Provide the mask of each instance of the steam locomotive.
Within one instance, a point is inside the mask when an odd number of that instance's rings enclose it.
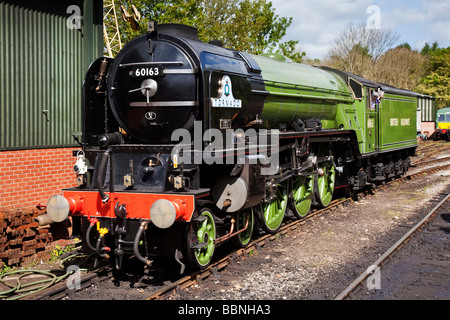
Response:
[[[230,241],[240,247],[248,246],[256,229],[276,234],[288,212],[297,217],[306,217],[312,206],[327,207],[330,203],[336,188],[354,192],[404,174],[416,149],[416,97],[410,92],[369,81],[352,74],[294,63],[278,54],[254,55],[225,48],[217,42],[205,43],[199,40],[196,29],[185,25],[153,23],[149,28],[149,32],[130,41],[115,58],[102,57],[94,61],[89,68],[83,86],[83,126],[82,149],[76,152],[75,170],[78,185],[48,199],[47,214],[55,223],[71,217],[75,234],[81,234],[85,245],[102,257],[114,259],[117,268],[121,268],[124,256],[134,256],[149,266],[157,256],[174,257],[184,273],[186,265],[196,268],[205,268],[211,263],[216,247]]]

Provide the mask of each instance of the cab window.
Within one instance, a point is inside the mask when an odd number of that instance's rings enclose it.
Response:
[[[363,92],[362,85],[353,79],[351,77],[349,80],[349,84],[352,90],[353,94],[356,100],[357,99],[363,99]]]

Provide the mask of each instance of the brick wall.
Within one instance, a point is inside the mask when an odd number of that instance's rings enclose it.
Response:
[[[55,148],[51,149],[39,149],[27,150],[5,151],[0,151],[0,208],[4,209],[25,208],[35,207],[39,203],[45,205],[49,197],[55,194],[60,194],[62,188],[75,186],[75,181],[76,177],[73,168],[76,159],[71,153],[77,148]]]

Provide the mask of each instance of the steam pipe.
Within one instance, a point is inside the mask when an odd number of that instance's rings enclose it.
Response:
[[[217,238],[213,241],[216,245],[237,235],[247,230],[249,226],[250,215],[248,215],[247,218],[246,223],[243,229],[237,231],[233,233],[234,229],[235,222],[235,218],[231,220],[231,225],[229,233],[219,238]]]

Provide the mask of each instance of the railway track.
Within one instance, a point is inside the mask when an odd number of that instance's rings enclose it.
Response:
[[[251,252],[261,247],[274,240],[281,235],[285,234],[295,229],[313,219],[328,213],[336,209],[338,206],[348,204],[352,200],[348,198],[341,200],[334,200],[327,209],[313,210],[311,214],[304,218],[286,223],[281,227],[278,233],[273,235],[267,234],[253,241],[248,247],[241,249],[235,251],[225,257],[214,263],[204,270],[198,271],[171,284],[153,293],[144,299],[151,300],[164,299],[175,291],[183,290],[194,285],[223,269],[235,260],[244,258],[246,256]]]
[[[100,282],[112,277],[112,273],[113,269],[109,266],[100,268],[92,272],[80,274],[75,286],[73,282],[67,282],[71,280],[68,278],[64,281],[60,282],[52,287],[44,291],[25,297],[23,300],[60,300],[65,298],[72,299],[74,298],[74,294],[76,291],[88,288],[92,286],[98,286]],[[70,283],[73,285],[68,285]]]
[[[166,299],[175,292],[179,291],[192,286],[225,268],[231,263],[236,260],[248,256],[250,252],[267,244],[274,240],[281,235],[288,233],[306,223],[310,220],[322,216],[335,210],[340,206],[349,204],[353,200],[348,199],[334,200],[329,207],[319,210],[313,210],[310,215],[303,219],[291,221],[283,225],[280,229],[279,233],[275,235],[265,235],[254,241],[246,248],[233,251],[204,270],[196,272],[172,282],[166,284],[160,288],[143,298],[147,300],[151,300]],[[68,290],[65,281],[59,284],[33,295],[29,295],[26,299],[38,300],[41,299],[54,299],[73,298],[74,290]],[[80,280],[80,288],[87,288],[111,277],[112,273],[111,269],[102,269],[97,272],[91,272],[81,275]],[[406,176],[388,183],[406,181],[427,173],[448,169],[450,165],[445,165],[426,169]],[[140,300],[144,295],[140,295]]]
[[[334,210],[339,206],[351,202],[351,198],[350,199],[334,200],[329,207],[319,210],[315,210],[309,215],[303,219],[284,223],[277,234],[271,235],[267,234],[253,241],[248,247],[233,251],[203,270],[196,271],[175,281],[165,285],[161,288],[153,292],[142,299],[146,300],[161,300],[165,299],[175,291],[179,291],[185,289],[198,283],[219,271],[225,268],[236,259],[241,259],[248,255],[251,251],[255,250],[274,240],[278,237],[304,224],[309,220],[321,216]],[[65,298],[72,299],[75,292],[84,289],[97,285],[102,281],[109,279],[113,276],[113,269],[110,267],[102,267],[100,269],[81,274],[78,280],[80,285],[76,288],[68,289],[67,282],[63,281],[50,288],[24,298],[26,300],[59,300]]]
[[[427,142],[420,144],[416,151],[417,157],[411,161],[411,166],[421,167],[435,163],[439,163],[444,162],[450,160],[450,155],[448,155],[450,148],[450,143],[441,142],[441,141],[436,142],[432,140],[431,142]],[[447,154],[439,155],[447,150]]]
[[[347,298],[354,292],[358,290],[364,283],[368,279],[374,276],[379,276],[379,269],[385,261],[392,257],[400,248],[419,232],[434,218],[436,214],[446,203],[450,201],[450,194],[447,194],[423,219],[412,228],[404,235],[391,247],[374,262],[368,267],[366,272],[364,272],[358,277],[344,290],[334,299],[337,300],[343,300]]]
[[[422,142],[418,147],[416,151],[416,154],[420,156],[424,156],[428,157],[433,156],[449,148],[449,144],[448,142],[440,141],[428,141],[426,142]]]
[[[350,204],[352,201],[351,197],[340,200],[335,200],[326,208],[318,210],[313,210],[309,215],[302,219],[287,222],[282,226],[277,234],[273,235],[266,235],[252,242],[247,248],[237,250],[219,261],[213,264],[203,271],[199,271],[189,276],[183,278],[153,293],[144,299],[149,300],[164,299],[174,293],[192,286],[223,269],[235,259],[244,257],[254,250],[274,240],[281,235],[285,234],[303,225],[309,221],[334,211],[340,206]],[[445,170],[450,168],[450,164],[449,164],[426,169],[389,182],[386,185],[408,181],[423,174]],[[382,184],[379,188],[385,188]]]
[[[420,160],[413,162],[412,161],[412,166],[415,167],[422,167],[433,164],[440,163],[447,161],[450,161],[450,156],[443,156],[435,159],[424,160]]]

